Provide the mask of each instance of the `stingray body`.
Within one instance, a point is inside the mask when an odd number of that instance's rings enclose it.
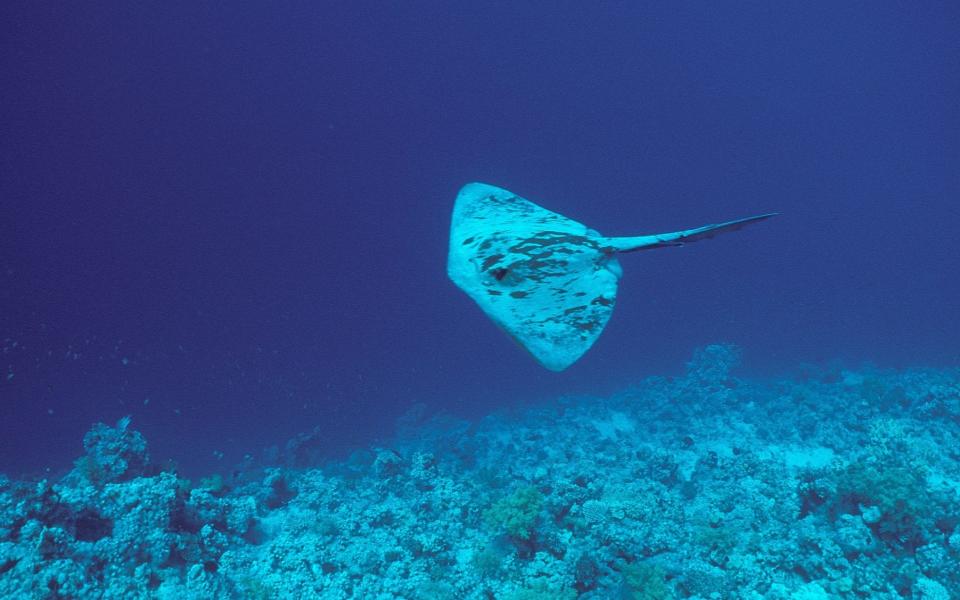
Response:
[[[768,214],[671,233],[631,237],[606,237],[580,223],[543,208],[506,190],[484,183],[471,183],[460,189],[453,211],[447,268],[450,279],[474,300],[487,315],[548,369],[560,371],[574,363],[592,346],[608,322],[615,304],[618,281],[622,274],[617,253],[680,245],[714,236],[774,216]]]

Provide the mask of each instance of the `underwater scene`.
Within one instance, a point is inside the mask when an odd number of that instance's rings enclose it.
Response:
[[[658,600],[950,599],[960,597],[960,7],[957,3],[469,2],[100,3],[77,5],[11,0],[0,9],[0,599]]]

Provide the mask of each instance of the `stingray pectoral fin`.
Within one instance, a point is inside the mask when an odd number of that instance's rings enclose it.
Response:
[[[478,304],[483,311],[546,368],[559,372],[571,365],[591,347],[606,326],[615,304],[618,280],[622,272],[605,238],[578,222],[553,212],[501,188],[474,182],[461,189],[455,202],[451,225],[447,271],[451,280]]]
[[[719,234],[738,230],[750,224],[765,220],[780,213],[769,213],[717,224],[712,224],[693,229],[661,234],[645,236],[606,238],[609,244],[617,252],[628,252],[672,246],[680,246],[693,242],[714,237]]]
[[[618,280],[623,275],[614,253],[680,245],[710,237],[774,216],[768,214],[682,231],[649,236],[607,238],[578,222],[551,211],[499,187],[473,182],[463,187],[457,195],[451,221],[447,270],[450,279],[462,290],[494,321],[546,368],[559,372],[577,361],[596,341],[608,323],[616,301]]]

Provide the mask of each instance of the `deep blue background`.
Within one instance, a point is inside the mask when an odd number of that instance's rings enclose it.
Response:
[[[90,423],[132,414],[157,458],[173,457],[189,472],[227,468],[243,455],[321,425],[332,454],[389,432],[395,418],[417,401],[465,416],[569,392],[605,392],[642,375],[678,372],[694,346],[721,340],[742,344],[747,365],[757,373],[789,370],[802,361],[871,360],[883,365],[958,364],[960,245],[960,7],[955,3],[638,3],[266,2],[257,7],[194,2],[59,4],[6,1],[0,9],[0,252],[0,470],[14,473],[68,465]],[[547,373],[515,347],[445,277],[446,232],[458,186],[473,180],[495,183],[609,234],[656,233],[774,210],[784,215],[740,233],[678,249],[627,255],[617,311],[597,346],[565,374]]]

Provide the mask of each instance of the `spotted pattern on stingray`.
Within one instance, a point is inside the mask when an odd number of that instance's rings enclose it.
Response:
[[[543,365],[554,370],[562,370],[574,362],[590,348],[605,327],[615,306],[618,280],[622,273],[616,253],[678,245],[711,237],[719,232],[736,230],[749,223],[768,218],[769,214],[688,230],[656,235],[619,238],[605,237],[576,221],[552,212],[506,190],[482,183],[473,183],[462,187],[455,202],[451,225],[447,268],[450,279],[474,300],[487,315],[525,348]]]
[[[461,191],[455,209],[451,248],[451,278],[474,298],[489,315],[536,356],[560,350],[567,355],[582,354],[608,322],[616,292],[617,273],[607,268],[615,258],[602,239],[582,224],[546,210],[518,196],[491,186],[480,185],[478,189]],[[604,302],[586,302],[599,296]]]

